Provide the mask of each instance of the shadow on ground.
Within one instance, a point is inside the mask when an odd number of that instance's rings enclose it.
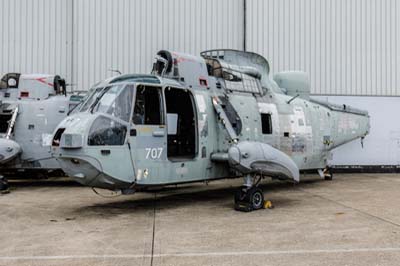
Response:
[[[106,218],[109,216],[121,215],[129,213],[153,212],[155,207],[158,210],[178,209],[189,206],[203,206],[217,207],[220,209],[226,209],[233,210],[233,195],[240,185],[238,182],[238,186],[234,186],[213,188],[213,186],[205,187],[197,185],[190,185],[180,186],[176,188],[167,187],[153,192],[140,192],[141,197],[137,199],[137,195],[115,197],[109,201],[88,206],[84,206],[74,209],[73,215],[96,216]],[[318,179],[312,179],[296,185],[288,182],[272,182],[260,185],[265,194],[265,197],[282,207],[295,204],[298,200],[285,197],[275,193],[281,191],[289,191],[296,192],[296,189],[308,185],[325,181]],[[274,194],[268,197],[268,192]]]

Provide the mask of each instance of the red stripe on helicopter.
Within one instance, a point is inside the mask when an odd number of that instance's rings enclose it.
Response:
[[[45,80],[47,79],[43,77],[44,78],[36,78],[35,80],[40,82],[49,86],[54,87],[54,84],[53,83],[49,83]]]

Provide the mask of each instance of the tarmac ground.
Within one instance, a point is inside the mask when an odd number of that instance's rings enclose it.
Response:
[[[0,265],[172,265],[315,265],[400,265],[400,174],[336,174],[333,181],[323,181],[316,175],[306,175],[300,184],[266,181],[261,184],[265,197],[273,202],[275,208],[245,213],[233,210],[233,194],[243,181],[238,179],[186,185],[152,192],[124,196],[105,191],[98,191],[102,196],[95,194],[92,190],[69,181],[33,182],[20,181],[11,183],[11,193],[0,195]]]

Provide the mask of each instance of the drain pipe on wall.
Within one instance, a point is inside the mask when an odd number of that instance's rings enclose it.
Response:
[[[246,51],[246,36],[247,20],[246,22],[247,18],[246,13],[247,13],[246,8],[247,1],[245,0],[243,0],[243,51]]]

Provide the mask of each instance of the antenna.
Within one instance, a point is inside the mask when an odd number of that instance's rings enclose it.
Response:
[[[288,101],[287,100],[287,104],[289,104],[295,99],[301,95],[299,94],[297,94],[297,95],[293,97]]]
[[[109,69],[108,71],[112,72],[117,73],[120,75],[122,75],[122,72],[120,70],[116,69]]]

